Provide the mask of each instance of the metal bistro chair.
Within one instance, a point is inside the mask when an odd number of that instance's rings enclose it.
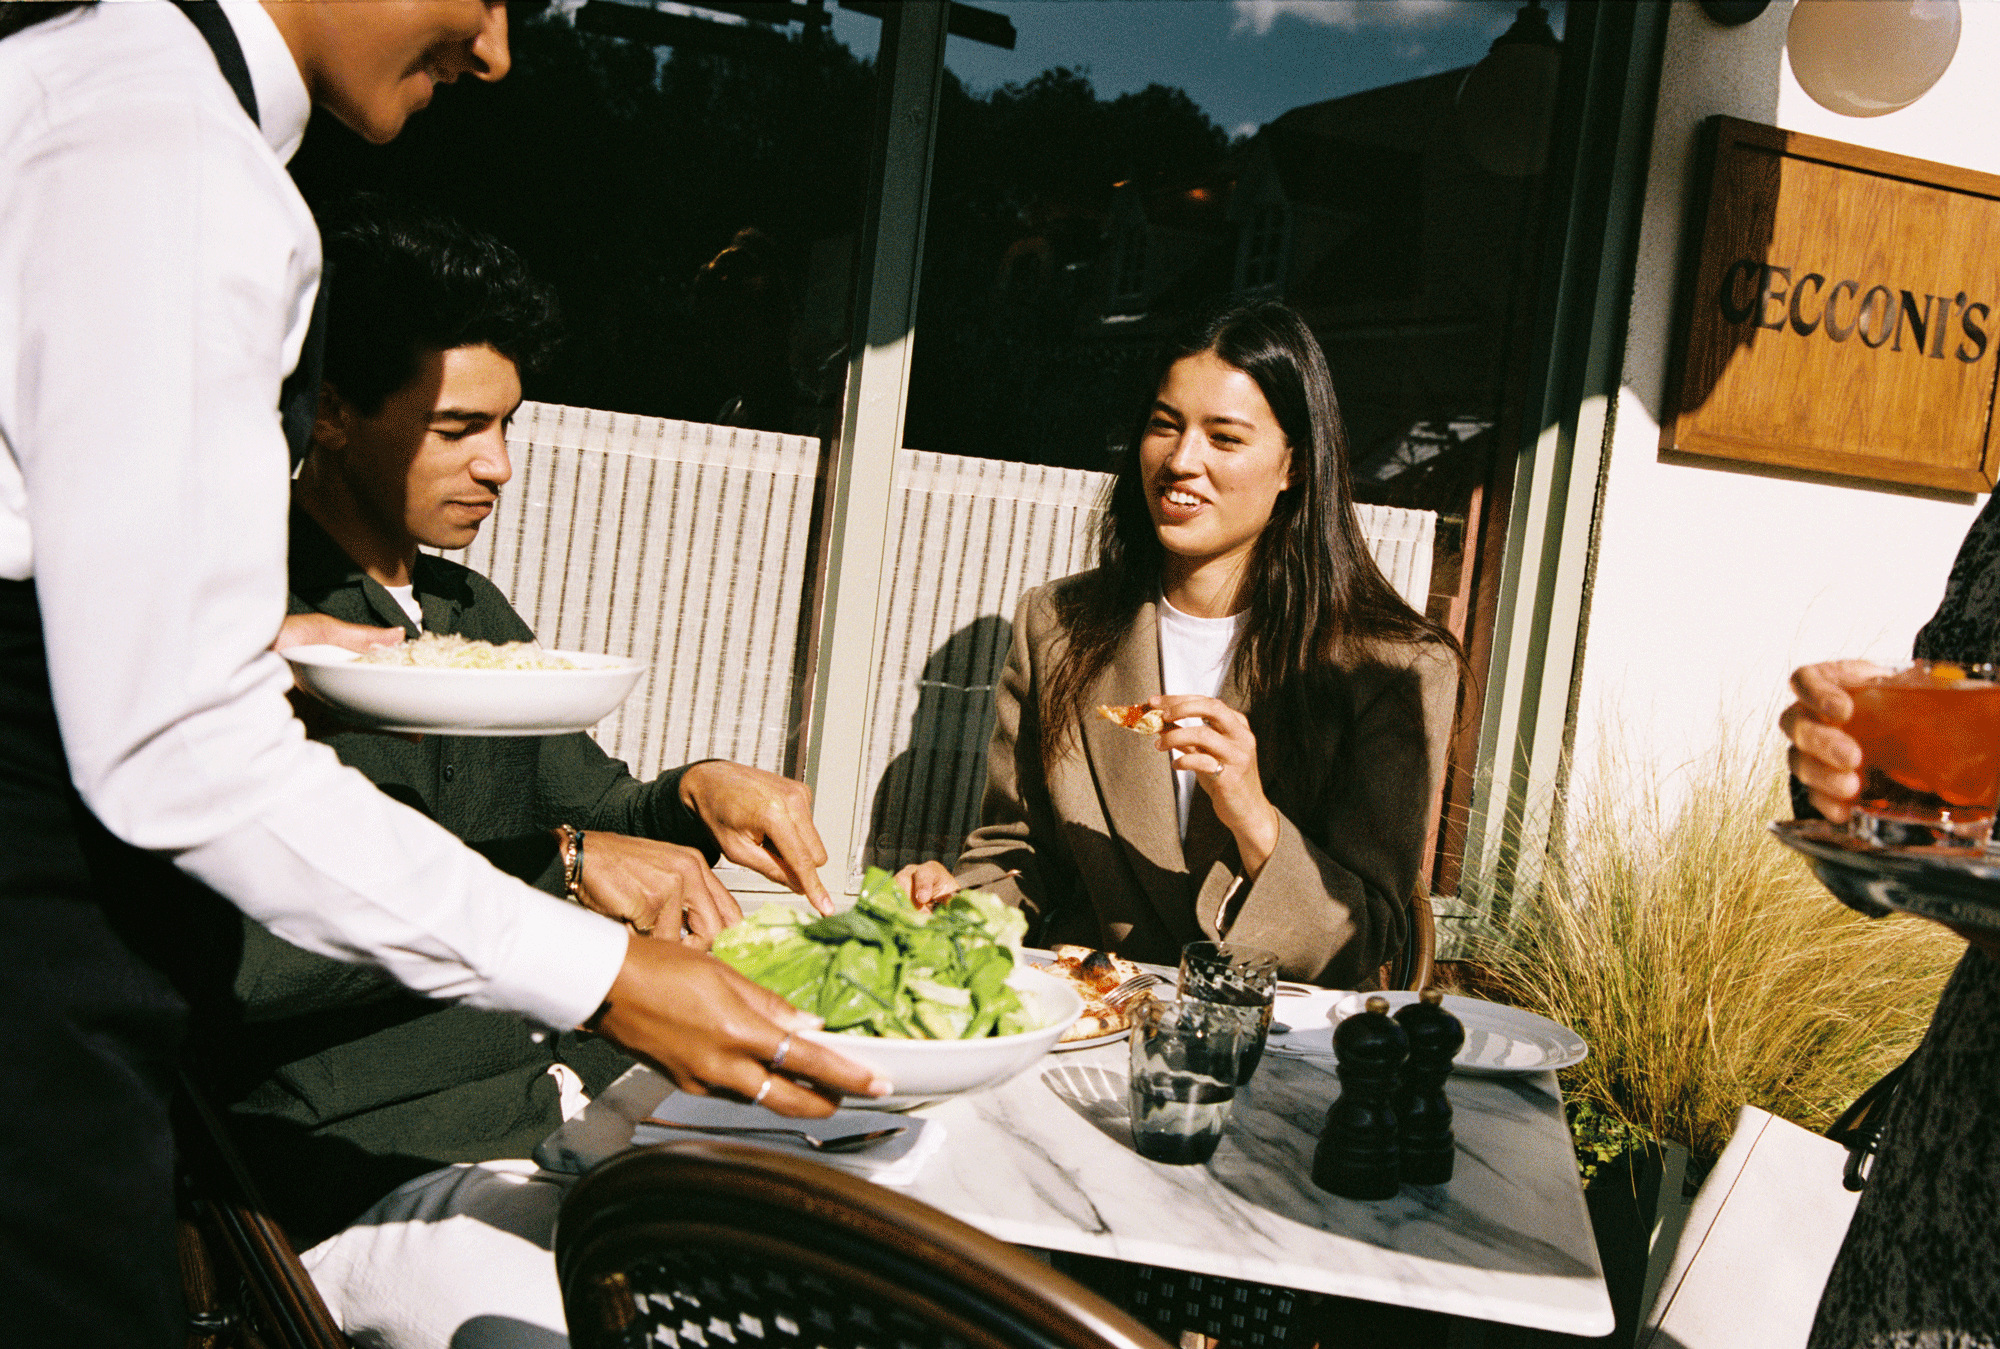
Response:
[[[349,1342],[337,1326],[285,1233],[269,1216],[218,1114],[185,1073],[175,1105],[175,1133],[180,1165],[179,1255],[189,1326],[187,1349],[349,1349]]]
[[[910,1197],[807,1160],[720,1141],[686,1141],[635,1150],[608,1161],[580,1181],[561,1206],[554,1250],[574,1349],[1072,1349],[1165,1349],[1164,1342],[1109,1303],[1028,1255]]]

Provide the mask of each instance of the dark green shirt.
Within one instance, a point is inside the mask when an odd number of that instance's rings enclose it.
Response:
[[[561,1121],[551,1064],[568,1063],[594,1094],[631,1062],[601,1039],[537,1026],[518,1016],[439,1004],[408,994],[379,972],[306,953],[247,921],[235,985],[239,1022],[201,1053],[222,1078],[239,1140],[265,1194],[301,1248],[335,1231],[400,1182],[447,1163],[524,1156]],[[560,894],[561,865],[551,828],[558,823],[660,839],[717,852],[707,829],[679,798],[680,769],[643,784],[585,734],[502,738],[425,736],[419,743],[356,731],[329,739],[339,757],[406,804],[423,811],[513,874]],[[365,575],[309,516],[293,511],[291,539],[291,611],[319,611],[352,622],[417,630],[387,590]],[[534,639],[532,631],[488,580],[456,563],[421,554],[412,575],[426,630],[497,642]]]

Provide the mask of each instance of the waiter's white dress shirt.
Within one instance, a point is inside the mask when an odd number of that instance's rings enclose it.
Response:
[[[117,837],[167,856],[285,939],[320,954],[375,963],[416,991],[574,1026],[598,1008],[624,958],[624,929],[502,875],[436,825],[396,803],[305,735],[286,703],[288,668],[269,648],[285,612],[288,461],[275,404],[302,343],[321,264],[317,230],[283,167],[304,136],[310,98],[280,33],[258,3],[226,6],[251,70],[264,129],[246,117],[198,32],[172,5],[104,4],[47,22],[0,43],[0,577],[36,582],[58,720],[76,788]]]

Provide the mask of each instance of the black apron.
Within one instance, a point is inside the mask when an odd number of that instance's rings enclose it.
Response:
[[[85,1349],[181,1349],[185,1331],[174,1242],[173,1155],[168,1109],[188,1008],[157,959],[145,958],[132,922],[198,945],[228,930],[211,895],[205,921],[178,902],[199,889],[164,862],[115,841],[89,814],[72,786],[54,712],[34,582],[0,580],[0,1092],[0,1303],[7,1342]],[[305,353],[283,393],[284,419],[295,462],[310,431],[325,308],[316,304]],[[247,63],[218,5],[183,4],[249,115],[257,113]]]

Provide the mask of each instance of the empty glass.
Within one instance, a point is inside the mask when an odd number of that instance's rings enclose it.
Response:
[[[1271,1019],[1280,959],[1269,951],[1237,943],[1201,941],[1184,946],[1180,970],[1179,995],[1182,1000],[1197,1000],[1234,1009],[1247,1038],[1238,1070],[1237,1085],[1248,1084],[1260,1060]]]
[[[1216,1150],[1236,1090],[1243,1051],[1249,1038],[1241,1010],[1218,1002],[1142,1000],[1132,1011],[1130,1099],[1134,1146],[1143,1157],[1172,1164],[1206,1163]]]

